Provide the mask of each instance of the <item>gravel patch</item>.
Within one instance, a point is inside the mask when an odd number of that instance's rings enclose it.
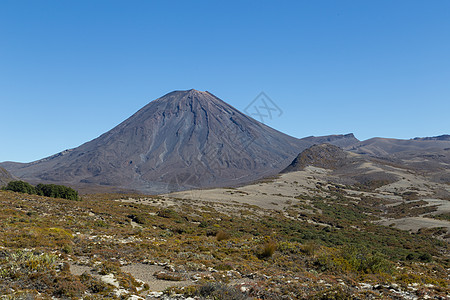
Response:
[[[194,282],[190,280],[180,281],[172,281],[156,279],[153,275],[156,272],[160,272],[164,270],[164,267],[154,265],[138,263],[135,263],[127,265],[121,267],[122,271],[129,273],[135,278],[140,280],[148,284],[150,291],[160,292],[165,290],[166,288],[175,286],[179,287],[192,285]]]

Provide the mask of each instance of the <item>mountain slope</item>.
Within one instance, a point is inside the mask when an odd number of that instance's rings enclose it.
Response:
[[[96,185],[111,186],[151,193],[158,193],[200,187],[219,186],[239,184],[279,172],[283,168],[301,151],[322,139],[313,137],[303,140],[294,138],[273,129],[247,116],[208,92],[189,90],[172,92],[151,102],[125,121],[99,137],[74,149],[68,150],[38,161],[26,164],[6,163],[2,165],[21,178],[31,181],[55,182],[73,185]],[[332,141],[344,143],[347,139],[350,143],[359,142],[352,135],[331,137]]]
[[[3,168],[0,167],[0,187],[5,185],[9,182],[16,179],[15,177],[11,175],[8,171]]]

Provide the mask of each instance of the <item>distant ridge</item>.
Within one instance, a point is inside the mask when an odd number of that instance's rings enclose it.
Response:
[[[441,141],[450,141],[450,135],[446,134],[443,135],[442,135],[431,137],[419,137],[413,138],[413,140],[430,141],[430,140]]]
[[[158,193],[203,187],[210,187],[241,184],[266,176],[275,174],[287,166],[298,153],[314,144],[326,141],[334,144],[347,145],[359,142],[352,134],[323,137],[294,138],[269,127],[249,117],[210,93],[192,89],[185,91],[174,91],[151,102],[119,125],[95,139],[80,146],[28,164],[6,163],[1,164],[15,175],[31,182],[41,182],[60,183],[82,188],[96,186],[134,190],[147,193]]]
[[[450,139],[448,139],[449,135],[443,135],[436,137],[416,138],[407,140],[384,138],[373,138],[344,147],[344,149],[357,153],[377,157],[387,157],[393,155],[401,155],[401,153],[411,152],[420,153],[434,151],[439,151],[450,147]]]

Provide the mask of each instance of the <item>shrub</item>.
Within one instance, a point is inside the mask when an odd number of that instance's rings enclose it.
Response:
[[[85,272],[80,277],[80,279],[81,283],[87,287],[88,291],[95,294],[98,293],[107,293],[112,292],[113,287],[97,278],[96,278]]]
[[[64,253],[68,254],[72,254],[73,252],[73,247],[69,244],[64,244],[61,249]]]
[[[300,244],[301,243],[295,242],[282,241],[278,243],[278,245],[277,250],[285,254],[296,254],[300,253],[301,249]]]
[[[146,215],[141,213],[136,213],[138,214],[132,214],[128,215],[128,219],[129,218],[136,223],[143,225],[147,224],[148,220]]]
[[[96,220],[94,223],[95,226],[105,228],[109,228],[108,222],[107,224],[105,221],[101,220]]]
[[[244,300],[249,298],[244,294],[235,288],[222,283],[206,283],[198,288],[197,295],[203,297],[210,299],[225,300]]]
[[[233,266],[232,264],[228,262],[229,263],[222,263],[216,266],[216,270],[223,271],[233,270]]]
[[[319,247],[314,241],[310,241],[301,247],[301,252],[308,256],[312,256],[314,257],[316,252],[319,248]]]
[[[208,223],[205,221],[201,221],[199,225],[200,228],[204,228],[208,227]]]
[[[106,261],[102,263],[101,262],[100,266],[97,266],[97,270],[100,275],[106,275],[111,273],[116,274],[120,273],[121,271],[120,266],[118,263],[109,261]]]
[[[36,193],[39,195],[48,197],[59,198],[67,199],[72,200],[79,200],[78,193],[78,192],[69,187],[63,186],[64,185],[46,184],[38,184],[36,187]]]
[[[330,253],[325,254],[319,257],[315,262],[316,267],[321,271],[343,272],[347,272],[351,271],[368,274],[391,273],[393,269],[392,263],[388,260],[379,252],[372,253],[363,247],[347,246],[337,251],[333,251]]]
[[[8,190],[16,192],[25,193],[32,195],[36,194],[42,196],[67,199],[72,200],[79,200],[78,192],[71,188],[62,185],[48,184],[39,184],[35,187],[28,183],[23,181],[10,181],[6,187],[2,188],[4,190]]]
[[[36,189],[30,184],[26,182],[22,181],[10,181],[7,186],[2,189],[7,190],[8,190],[21,193],[34,194],[36,194]]]
[[[334,287],[327,290],[318,292],[314,295],[313,296],[312,294],[310,299],[316,300],[340,300],[355,299],[354,297],[348,289],[344,289],[341,287]]]
[[[54,269],[55,266],[56,256],[52,254],[44,253],[40,254],[29,251],[23,250],[17,250],[17,251],[5,253],[5,260],[6,264],[3,264],[0,270],[0,278],[19,278],[24,275],[33,273],[44,272]]]
[[[172,219],[176,221],[176,220],[180,220],[181,218],[178,213],[174,210],[170,208],[166,208],[157,212],[157,215],[160,217],[165,218]]]
[[[72,298],[79,297],[85,293],[86,287],[80,282],[79,278],[77,278],[73,276],[66,276],[68,277],[57,278],[56,282],[55,283],[55,290],[54,295],[58,297],[65,298]]]
[[[422,253],[424,254],[420,254],[418,257],[419,260],[423,262],[431,262],[432,260],[432,256],[428,253]]]

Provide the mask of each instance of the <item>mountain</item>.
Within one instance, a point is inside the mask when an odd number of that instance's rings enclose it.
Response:
[[[304,139],[298,139],[279,132],[247,116],[210,93],[191,89],[187,91],[175,91],[151,102],[119,125],[97,138],[80,146],[31,163],[21,164],[8,162],[1,165],[18,177],[31,182],[45,182],[66,184],[78,187],[94,186],[115,187],[149,193],[159,193],[193,188],[232,185],[240,184],[277,173],[292,161],[299,152],[323,140],[330,140],[330,143],[351,144],[359,142],[353,135],[341,135],[325,137],[311,137]]]
[[[16,179],[15,177],[11,175],[8,171],[3,168],[0,167],[0,187],[6,185],[11,181]]]

